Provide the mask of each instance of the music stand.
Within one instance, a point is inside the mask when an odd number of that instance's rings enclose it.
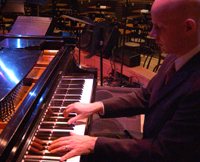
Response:
[[[46,35],[51,32],[51,27],[50,27],[52,24],[52,18],[48,17],[29,16],[18,16],[9,33],[10,34],[28,35]]]
[[[26,3],[35,4],[39,5],[44,6],[44,4],[45,4],[47,0],[26,0]]]
[[[79,39],[79,65],[80,63],[80,49],[81,47],[80,34],[81,23],[87,24],[90,25],[94,25],[95,24],[94,21],[91,20],[85,17],[82,18],[84,19],[80,19],[67,15],[61,15],[62,18],[67,18],[71,20],[79,22],[79,33],[78,31]]]
[[[105,22],[101,21],[103,22],[100,22],[96,24],[95,23],[93,34],[92,45],[91,49],[90,54],[85,57],[85,58],[89,58],[88,59],[95,55],[96,54],[96,50],[100,50],[100,67],[101,83],[101,87],[103,84],[103,53],[102,49],[104,42],[103,34],[104,32],[105,24],[106,26]]]
[[[39,16],[39,6],[44,6],[44,4],[45,4],[47,0],[27,0],[26,3],[29,4],[33,4],[37,5],[37,16]]]
[[[92,42],[90,54],[85,57],[86,58],[90,58],[95,55],[97,50],[100,50],[100,67],[101,83],[101,87],[103,84],[103,53],[106,57],[108,50],[114,48],[118,43],[118,41],[120,34],[119,30],[115,27],[107,25],[105,21],[104,21],[97,23],[94,27]]]

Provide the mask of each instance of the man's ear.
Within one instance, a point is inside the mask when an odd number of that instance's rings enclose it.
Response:
[[[185,31],[186,32],[189,34],[193,33],[196,29],[196,22],[192,19],[187,19],[187,21],[186,19],[184,23]]]

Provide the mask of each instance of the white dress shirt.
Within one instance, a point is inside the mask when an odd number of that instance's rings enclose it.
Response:
[[[176,71],[177,71],[185,64],[195,55],[200,51],[200,44],[198,44],[198,45],[187,53],[180,57],[176,59],[175,64]]]

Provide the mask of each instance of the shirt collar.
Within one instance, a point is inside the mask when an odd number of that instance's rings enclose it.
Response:
[[[187,53],[180,57],[175,60],[175,68],[177,72],[185,63],[186,63],[195,55],[200,51],[200,44],[198,44],[198,45]]]

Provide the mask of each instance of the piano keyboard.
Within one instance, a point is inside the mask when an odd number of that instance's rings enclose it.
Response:
[[[66,106],[74,102],[79,102],[90,103],[92,94],[93,83],[93,79],[87,78],[78,78],[63,76],[58,85],[53,95],[46,111],[43,115],[42,119],[30,143],[22,161],[23,162],[55,162],[59,161],[60,157],[64,155],[67,152],[55,153],[50,153],[47,148],[50,143],[57,138],[65,136],[69,136],[69,132],[71,131],[77,134],[81,135],[85,135],[85,130],[87,119],[80,120],[73,124],[69,125],[67,122],[69,118],[74,116],[77,114],[73,113],[69,114],[68,119],[65,119],[62,113],[65,109]],[[67,160],[67,162],[80,162],[80,156],[77,156]]]

